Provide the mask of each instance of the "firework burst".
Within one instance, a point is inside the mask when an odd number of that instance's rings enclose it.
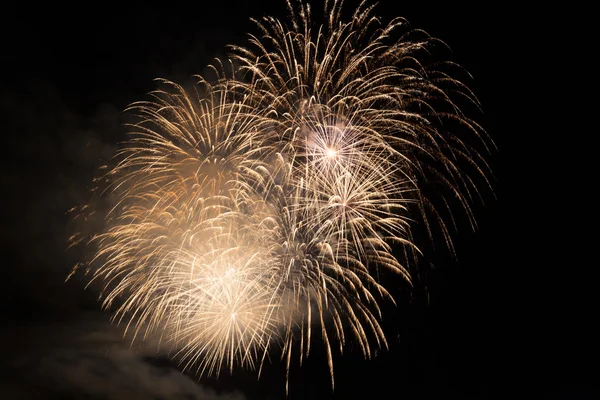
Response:
[[[138,335],[156,331],[177,349],[187,368],[196,365],[201,373],[218,374],[223,367],[259,367],[275,348],[290,369],[293,354],[308,356],[315,332],[325,344],[333,384],[332,348],[342,349],[348,338],[357,343],[366,358],[377,348],[388,346],[380,322],[380,300],[394,301],[377,277],[382,268],[411,281],[408,258],[398,258],[398,253],[420,254],[410,232],[415,223],[422,222],[431,234],[435,221],[452,249],[448,223],[454,213],[440,211],[455,203],[474,226],[471,204],[478,191],[476,182],[488,183],[489,168],[476,148],[486,149],[490,142],[481,127],[462,112],[456,101],[479,105],[473,93],[450,73],[457,67],[451,63],[426,64],[434,48],[444,44],[398,18],[385,25],[373,13],[373,6],[362,3],[346,23],[341,16],[341,1],[325,2],[325,24],[313,24],[309,5],[288,3],[291,18],[285,22],[270,17],[256,22],[261,36],[251,36],[247,47],[233,46],[233,59],[240,67],[229,77],[219,71],[217,83],[211,84],[199,76],[199,84],[190,90],[164,80],[167,89],[155,92],[153,101],[136,103],[130,108],[140,117],[110,173],[108,192],[119,199],[107,216],[107,228],[89,241],[96,248],[89,270],[93,279],[104,282],[104,306],[116,308],[116,318],[126,318]],[[427,187],[433,187],[437,196],[425,195]]]
[[[386,345],[378,323],[377,298],[389,297],[384,288],[373,279],[379,268],[386,268],[410,280],[407,266],[395,257],[394,245],[414,254],[419,252],[412,239],[411,226],[421,219],[431,232],[431,222],[437,222],[450,249],[452,245],[447,221],[452,221],[452,214],[440,211],[453,200],[474,225],[471,201],[477,190],[473,177],[462,171],[466,164],[487,184],[488,166],[470,144],[474,141],[485,147],[487,140],[485,133],[476,122],[466,117],[455,102],[456,97],[478,107],[478,102],[468,87],[450,75],[453,63],[424,64],[419,58],[428,58],[435,47],[445,47],[443,43],[421,31],[411,29],[404,19],[398,18],[385,25],[373,13],[373,7],[363,2],[347,22],[341,19],[341,1],[325,2],[326,23],[319,25],[312,24],[310,5],[288,3],[290,18],[287,22],[268,17],[256,22],[262,36],[251,36],[248,47],[233,46],[235,58],[252,78],[251,90],[263,102],[257,108],[270,110],[270,115],[280,123],[277,139],[291,166],[289,183],[302,216],[293,224],[306,232],[299,247],[306,249],[301,262],[311,262],[302,268],[313,282],[299,287],[321,287],[301,296],[326,305],[318,310],[333,317],[335,338],[343,344],[346,330],[358,340],[366,357],[370,355],[368,334],[373,332],[376,346]],[[438,196],[424,196],[424,188],[433,186]],[[323,325],[322,336],[328,347],[331,341]],[[300,337],[300,343],[311,340],[309,335]],[[462,135],[455,134],[447,127],[455,127]],[[310,314],[307,309],[307,324],[311,325]]]

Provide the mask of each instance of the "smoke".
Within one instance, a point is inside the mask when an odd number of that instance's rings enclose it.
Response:
[[[8,348],[7,353],[0,362],[0,398],[11,398],[28,399],[49,398],[124,399],[159,399],[245,400],[245,396],[238,391],[220,392],[198,384],[194,379],[182,373],[162,354],[156,353],[156,347],[148,343],[131,345],[130,341],[122,337],[123,329],[110,324],[98,316],[88,314],[76,322],[40,325],[34,327],[16,328],[1,338]]]
[[[3,111],[3,135],[9,154],[2,158],[1,186],[4,190],[1,240],[6,250],[3,255],[9,267],[5,272],[6,283],[0,299],[8,312],[7,319],[52,318],[53,313],[64,315],[76,310],[78,301],[89,294],[77,294],[64,284],[66,276],[80,255],[73,251],[66,251],[70,228],[69,209],[86,201],[89,195],[89,185],[98,167],[111,158],[123,128],[123,116],[118,107],[108,103],[100,104],[89,116],[74,112],[65,104],[58,87],[41,80],[30,80],[17,90],[0,90],[0,107]]]

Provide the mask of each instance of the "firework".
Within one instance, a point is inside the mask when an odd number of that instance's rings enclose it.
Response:
[[[252,36],[248,47],[232,46],[235,58],[252,78],[248,91],[261,93],[254,98],[264,101],[257,108],[267,109],[280,125],[277,139],[291,167],[289,183],[295,204],[284,209],[301,214],[287,224],[295,227],[293,238],[281,238],[286,243],[296,243],[302,250],[294,265],[296,271],[302,271],[299,297],[306,299],[306,325],[311,326],[309,301],[318,302],[321,326],[324,313],[332,316],[335,337],[341,344],[349,333],[357,339],[365,356],[370,356],[369,336],[378,348],[386,343],[378,323],[377,298],[388,297],[384,288],[373,279],[381,267],[410,278],[407,267],[399,261],[392,246],[401,247],[413,254],[419,252],[412,239],[411,226],[419,220],[426,225],[433,239],[432,222],[436,222],[452,250],[447,221],[452,221],[452,213],[447,213],[448,219],[442,218],[444,208],[453,200],[474,225],[471,201],[477,190],[474,177],[462,171],[466,165],[487,184],[488,165],[470,143],[479,143],[486,150],[487,137],[479,125],[465,116],[454,100],[460,98],[478,107],[477,99],[465,85],[451,75],[452,63],[437,63],[432,67],[418,61],[445,44],[421,31],[412,30],[405,19],[398,18],[385,25],[373,15],[373,7],[362,2],[348,22],[341,20],[341,1],[325,2],[326,23],[313,25],[309,5],[287,2],[291,17],[288,22],[268,17],[256,22],[262,36]],[[330,369],[333,376],[329,334],[322,325],[322,337],[328,348]],[[424,195],[426,187],[433,187],[437,197]],[[299,338],[289,331],[289,347]],[[300,334],[300,345],[311,336]],[[447,127],[455,127],[462,136],[453,133]]]
[[[143,327],[145,335],[152,331],[160,331],[167,342],[179,349],[179,353],[192,364],[198,362],[202,370],[218,373],[225,361],[231,369],[238,358],[242,365],[253,367],[260,351],[264,353],[275,335],[278,285],[277,274],[269,253],[272,248],[270,226],[262,220],[271,217],[260,210],[260,202],[249,184],[248,176],[261,167],[258,154],[261,148],[258,136],[263,130],[260,116],[243,101],[237,102],[234,89],[226,84],[211,85],[200,78],[199,84],[191,91],[165,80],[166,89],[154,92],[154,101],[135,103],[130,109],[138,115],[139,122],[133,126],[128,143],[117,157],[121,160],[108,174],[110,195],[118,200],[108,213],[106,231],[94,236],[90,242],[97,250],[90,264],[101,266],[91,271],[93,280],[104,281],[104,307],[116,307],[115,318],[129,317],[129,325],[135,326],[137,336]]]
[[[104,282],[104,306],[116,307],[115,318],[127,318],[136,335],[157,332],[177,349],[187,368],[197,364],[200,373],[217,374],[223,367],[259,367],[272,351],[278,351],[289,371],[293,356],[308,357],[315,335],[325,343],[333,385],[333,348],[341,350],[348,339],[358,344],[366,358],[387,343],[381,325],[380,301],[394,301],[377,277],[382,268],[411,281],[408,258],[397,254],[419,255],[410,230],[417,223],[424,223],[433,239],[433,225],[437,225],[452,249],[449,224],[454,213],[440,211],[455,203],[474,226],[471,204],[480,180],[488,185],[489,168],[477,149],[491,143],[480,126],[463,113],[457,102],[479,103],[467,86],[451,76],[453,63],[425,63],[435,48],[444,44],[398,18],[385,25],[373,15],[373,6],[362,3],[346,23],[341,17],[341,1],[325,2],[325,24],[313,25],[309,5],[288,3],[291,19],[283,21],[268,17],[256,22],[262,36],[251,36],[248,46],[232,46],[238,69],[230,76],[219,72],[214,85],[199,77],[199,84],[189,90],[164,80],[167,89],[155,92],[153,101],[136,103],[130,108],[140,117],[109,175],[109,193],[119,199],[107,216],[107,228],[90,240],[96,250],[89,269],[93,279]],[[431,187],[436,196],[425,195]]]

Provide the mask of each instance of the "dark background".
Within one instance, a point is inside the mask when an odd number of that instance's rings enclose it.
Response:
[[[343,356],[335,356],[336,390],[332,393],[322,351],[318,347],[302,368],[292,368],[289,399],[330,398],[481,399],[529,396],[535,398],[598,398],[596,333],[592,326],[597,317],[589,249],[590,236],[572,222],[582,205],[575,176],[568,169],[577,155],[566,149],[570,134],[555,122],[558,115],[544,105],[551,99],[569,101],[551,89],[560,75],[549,73],[548,65],[562,59],[561,50],[544,42],[555,40],[535,23],[545,17],[516,5],[481,2],[479,6],[383,0],[375,12],[387,21],[398,14],[451,46],[451,57],[473,75],[472,87],[482,103],[484,114],[478,117],[500,149],[489,158],[495,173],[494,193],[475,209],[479,224],[478,232],[460,231],[456,236],[458,260],[426,248],[431,263],[412,297],[398,283],[398,307],[384,314],[390,349],[365,362],[351,346]],[[63,281],[80,254],[65,250],[70,221],[66,211],[85,200],[96,168],[111,156],[125,133],[123,109],[155,88],[154,78],[163,77],[182,83],[204,70],[214,57],[226,57],[226,44],[246,44],[245,32],[255,32],[248,18],[266,15],[285,16],[285,2],[229,1],[217,2],[138,4],[69,6],[21,4],[7,7],[2,18],[0,101],[2,124],[2,239],[3,248],[0,335],[6,351],[0,362],[0,398],[138,398],[274,399],[285,397],[285,375],[281,364],[267,365],[259,381],[254,373],[239,371],[235,376],[201,380],[179,373],[168,359],[146,347],[134,352],[120,337],[120,333],[81,280]]]

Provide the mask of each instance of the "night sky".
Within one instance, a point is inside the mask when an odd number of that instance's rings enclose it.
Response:
[[[5,10],[2,27],[0,114],[2,121],[2,233],[3,255],[0,297],[0,335],[5,352],[0,358],[0,399],[274,399],[285,398],[285,370],[278,361],[266,365],[259,381],[254,372],[238,371],[232,377],[225,373],[217,380],[182,373],[150,344],[131,349],[121,334],[81,279],[64,280],[82,253],[65,249],[70,226],[67,210],[86,201],[96,169],[111,157],[125,134],[123,109],[133,101],[146,99],[159,76],[184,84],[195,74],[203,74],[213,58],[227,56],[227,44],[246,44],[246,32],[256,32],[249,17],[285,16],[285,1],[256,2],[233,0],[188,4],[171,2],[110,7],[101,3],[72,8],[24,3]],[[568,174],[558,165],[568,161],[548,156],[550,145],[557,152],[553,129],[531,120],[544,118],[535,105],[541,98],[537,42],[539,35],[524,22],[529,18],[506,4],[473,6],[382,0],[376,11],[386,22],[397,15],[445,42],[453,49],[449,57],[474,75],[470,85],[482,103],[484,115],[476,116],[500,148],[488,157],[494,171],[494,194],[484,193],[485,204],[474,205],[479,228],[475,233],[463,228],[456,235],[457,261],[442,249],[424,248],[428,261],[412,293],[399,281],[390,283],[399,305],[386,308],[383,323],[391,347],[367,362],[357,350],[349,346],[344,354],[334,356],[336,388],[331,390],[323,349],[317,345],[305,365],[292,367],[289,399],[449,399],[515,398],[574,399],[599,398],[596,334],[592,327],[597,315],[586,252],[574,229],[564,227],[577,206],[570,195]]]

